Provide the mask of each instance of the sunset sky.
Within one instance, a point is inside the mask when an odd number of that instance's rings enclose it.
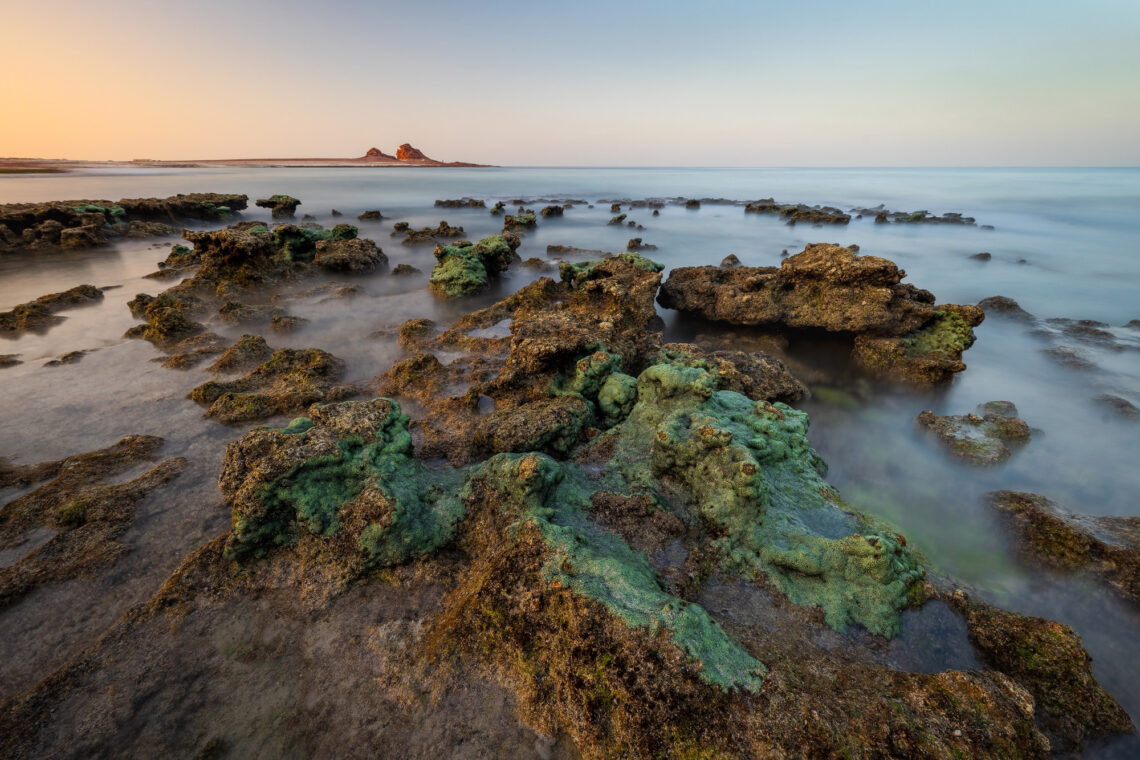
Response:
[[[409,141],[434,158],[514,165],[924,165],[1140,165],[1140,3],[1136,0],[935,2],[576,2],[552,4],[501,2],[153,2],[42,0],[34,3],[0,0],[1,156],[101,159],[355,156],[374,145],[388,152]]]

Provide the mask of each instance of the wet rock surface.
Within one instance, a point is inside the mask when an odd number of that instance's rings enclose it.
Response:
[[[783,261],[780,267],[683,267],[672,270],[657,299],[662,306],[732,324],[811,330],[854,336],[853,358],[867,370],[881,376],[923,384],[942,383],[966,367],[960,356],[974,341],[972,328],[980,324],[985,314],[975,306],[936,305],[933,293],[901,282],[906,274],[890,261],[878,257],[857,255],[852,249],[818,243]]]
[[[65,319],[56,313],[60,311],[97,302],[104,298],[103,292],[93,285],[86,284],[77,286],[66,291],[41,296],[33,301],[15,306],[10,310],[0,313],[0,331],[9,332],[18,332],[26,330],[41,331]]]
[[[115,562],[129,549],[117,540],[126,532],[134,518],[136,505],[144,496],[174,479],[187,464],[180,456],[166,459],[128,482],[110,482],[112,478],[141,464],[156,462],[163,440],[153,436],[131,435],[106,448],[56,461],[18,468],[0,466],[0,485],[28,486],[47,480],[44,484],[0,507],[0,549],[11,549],[27,542],[33,529],[47,528],[52,534],[46,542],[32,548],[13,563],[0,568],[0,610],[14,604],[39,587],[79,577]]]
[[[1008,459],[1012,454],[1011,446],[1018,447],[1030,439],[1030,428],[1018,415],[1016,407],[1009,401],[992,401],[979,406],[974,414],[939,416],[928,410],[921,412],[917,419],[919,425],[937,436],[946,449],[958,457],[972,464],[985,466],[998,464]]]
[[[102,200],[82,200],[0,205],[0,253],[25,249],[40,250],[92,247],[102,245],[116,238],[175,234],[178,228],[174,225],[186,220],[221,221],[232,219],[236,213],[246,208],[248,197],[244,195],[210,193],[179,194],[164,199],[154,198],[123,199],[117,202]]]
[[[1084,570],[1098,575],[1123,597],[1135,603],[1140,601],[1140,517],[1094,516],[1068,512],[1047,498],[1039,495],[1013,491],[997,491],[988,495],[990,505],[1008,517],[1017,535],[1019,546],[1023,555],[1048,566],[1068,570]]]

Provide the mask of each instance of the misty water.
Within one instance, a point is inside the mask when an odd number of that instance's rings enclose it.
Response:
[[[408,278],[380,275],[326,280],[355,285],[363,293],[346,299],[318,279],[290,285],[288,311],[311,322],[290,335],[262,331],[271,347],[321,347],[346,361],[348,382],[373,378],[402,356],[393,329],[408,318],[429,317],[442,325],[554,271],[514,266],[490,292],[457,303],[438,300],[424,286],[433,261],[431,246],[405,246],[389,235],[394,221],[433,227],[443,218],[475,239],[500,230],[502,220],[483,209],[435,209],[435,199],[473,197],[495,200],[581,199],[596,206],[576,206],[525,234],[519,254],[546,259],[549,244],[619,252],[633,236],[659,247],[647,255],[669,267],[718,263],[732,253],[746,265],[773,265],[812,242],[858,244],[861,253],[890,258],[942,302],[971,304],[992,295],[1010,296],[1038,319],[1032,324],[991,315],[977,330],[977,342],[963,357],[969,368],[945,387],[921,391],[875,383],[848,364],[842,344],[703,323],[659,307],[668,340],[703,342],[780,354],[816,393],[800,405],[812,415],[811,440],[830,466],[829,479],[850,503],[895,525],[938,571],[1007,609],[1061,620],[1081,633],[1100,683],[1140,722],[1139,612],[1086,577],[1045,572],[1019,560],[1006,526],[981,497],[993,489],[1039,492],[1074,512],[1102,515],[1140,515],[1140,421],[1117,414],[1097,397],[1110,393],[1140,406],[1140,328],[1124,326],[1140,317],[1140,169],[279,169],[273,170],[93,171],[60,175],[0,177],[0,203],[81,198],[112,200],[193,192],[247,193],[252,203],[243,218],[269,221],[269,211],[252,207],[253,199],[288,192],[321,224],[349,221],[384,249],[391,267],[407,262],[424,271]],[[63,312],[67,320],[41,333],[0,336],[0,354],[18,354],[22,364],[0,370],[0,456],[23,465],[105,447],[127,433],[164,436],[164,456],[184,455],[193,463],[174,488],[161,489],[146,500],[126,541],[135,549],[108,577],[42,588],[0,615],[0,699],[26,688],[95,637],[131,604],[147,599],[187,553],[226,529],[229,520],[215,485],[224,446],[243,431],[208,420],[186,394],[210,376],[204,364],[186,371],[164,369],[150,343],[121,337],[135,322],[125,305],[137,292],[157,293],[171,282],[146,279],[176,240],[126,241],[97,250],[0,256],[0,310],[83,283],[112,287],[100,303]],[[979,226],[874,224],[869,216],[839,227],[786,226],[775,216],[746,214],[740,206],[705,202],[697,211],[669,204],[660,211],[622,208],[643,230],[608,225],[610,200],[677,196],[790,202],[940,213],[954,211],[975,217]],[[1013,401],[1033,431],[1032,440],[1004,464],[984,470],[958,462],[914,426],[919,411],[961,414],[995,398]],[[1045,322],[1052,317],[1106,322],[1113,341],[1087,342]],[[1088,757],[1136,757],[1140,741],[1128,736],[1088,750]],[[1082,370],[1062,364],[1045,349],[1069,348],[1088,363]],[[91,352],[74,365],[44,366],[48,360],[77,349]],[[211,323],[210,329],[232,338],[251,330]],[[355,222],[365,209],[382,210],[381,222]],[[32,546],[0,554],[0,564],[9,564]],[[969,258],[982,251],[993,254],[988,262]],[[0,491],[2,503],[20,492]]]

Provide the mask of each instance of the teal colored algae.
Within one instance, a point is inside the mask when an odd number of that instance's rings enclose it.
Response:
[[[656,477],[666,476],[680,482],[704,519],[721,537],[716,540],[725,570],[760,572],[795,604],[820,606],[829,625],[840,631],[855,621],[877,635],[892,636],[900,630],[900,615],[924,573],[897,535],[876,531],[851,512],[824,479],[825,464],[807,441],[808,415],[780,403],[755,402],[736,392],[716,390],[716,374],[702,368],[660,363],[645,370],[638,379],[638,400],[627,421],[615,429],[620,434],[613,464],[629,478],[652,487]],[[651,451],[651,462],[645,463],[645,450]]]
[[[294,526],[320,536],[333,536],[342,529],[341,516],[345,507],[363,509],[378,505],[390,514],[382,523],[367,524],[359,534],[358,547],[365,558],[365,567],[391,566],[431,552],[450,541],[465,513],[463,504],[452,495],[461,478],[457,473],[429,471],[413,454],[407,418],[393,401],[389,415],[369,442],[359,435],[348,435],[337,442],[336,453],[308,458],[262,488],[259,497],[262,507],[257,521],[234,520],[234,542],[246,549],[290,542]],[[312,420],[302,416],[278,431],[284,435],[307,436],[315,428]]]
[[[679,647],[701,664],[700,677],[706,682],[725,690],[741,689],[758,692],[767,668],[747,653],[697,604],[690,603],[663,591],[645,554],[634,550],[620,538],[599,528],[584,513],[593,489],[579,469],[572,464],[561,464],[543,454],[500,454],[471,469],[463,496],[468,497],[473,483],[480,480],[501,496],[497,500],[498,510],[518,528],[528,523],[536,528],[550,551],[540,572],[544,581],[564,587],[597,602],[631,628],[647,630],[652,637],[664,632]]]
[[[637,379],[621,372],[622,364],[621,356],[607,351],[598,343],[595,352],[578,360],[573,372],[556,377],[551,383],[550,394],[556,396],[577,395],[592,403],[600,415],[602,422],[607,428],[617,424],[627,416],[635,403],[637,395]]]
[[[949,356],[960,356],[961,352],[972,346],[975,341],[975,336],[970,326],[958,313],[951,311],[935,311],[932,322],[904,340],[905,353],[911,357],[935,354],[943,354]]]
[[[482,239],[476,243],[464,242],[453,245],[439,246],[434,250],[437,261],[428,281],[437,292],[451,298],[473,295],[487,287],[490,278],[507,269],[516,256],[514,249],[502,235],[496,234]]]

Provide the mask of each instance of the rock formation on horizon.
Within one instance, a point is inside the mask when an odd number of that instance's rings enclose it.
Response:
[[[417,160],[430,161],[434,160],[428,157],[420,150],[405,142],[397,148],[396,159],[402,161],[410,161]]]
[[[366,153],[364,157],[367,158],[374,158],[391,160],[395,160],[395,156],[384,153],[376,147],[371,147]]]

